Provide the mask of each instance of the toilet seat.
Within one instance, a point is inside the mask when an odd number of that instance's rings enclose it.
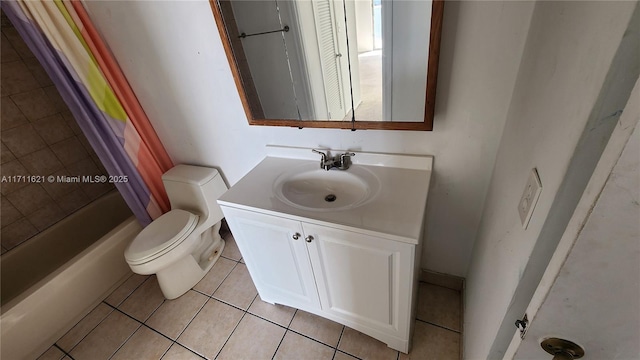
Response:
[[[198,216],[187,211],[176,209],[164,214],[141,231],[127,248],[124,255],[128,263],[133,264],[141,264],[152,260],[164,254],[179,245],[189,236],[196,226],[199,218]]]

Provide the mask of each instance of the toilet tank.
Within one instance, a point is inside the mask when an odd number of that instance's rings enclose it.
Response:
[[[206,218],[203,220],[212,225],[219,221],[224,217],[220,208],[216,200],[228,189],[217,169],[189,165],[178,165],[165,173],[162,178],[172,209],[180,209],[189,211]]]

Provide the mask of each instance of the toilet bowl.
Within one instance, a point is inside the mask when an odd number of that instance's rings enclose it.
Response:
[[[178,165],[165,173],[162,178],[172,209],[155,220],[138,234],[125,251],[125,259],[134,273],[145,275],[156,274],[163,295],[168,299],[174,299],[185,293],[200,281],[217,261],[224,248],[224,240],[218,235],[223,214],[216,200],[228,189],[216,169],[185,165]]]

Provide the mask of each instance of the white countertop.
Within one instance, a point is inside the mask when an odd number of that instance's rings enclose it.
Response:
[[[320,164],[319,156],[311,153],[310,149],[278,147],[269,147],[270,154],[218,199],[218,203],[225,206],[248,210],[339,229],[380,236],[395,240],[417,245],[421,239],[421,233],[430,181],[433,157],[421,155],[402,155],[356,152],[352,167],[365,167],[379,178],[381,188],[375,197],[363,205],[347,210],[322,212],[298,209],[282,201],[275,195],[274,187],[277,177],[293,168],[310,164]],[[331,151],[333,156],[343,151]],[[343,171],[333,169],[329,171]],[[295,158],[303,157],[308,159]]]

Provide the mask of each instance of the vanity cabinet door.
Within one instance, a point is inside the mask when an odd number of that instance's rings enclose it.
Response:
[[[307,243],[323,311],[350,323],[360,325],[357,329],[380,339],[385,338],[389,344],[390,336],[399,340],[408,340],[411,318],[411,300],[415,246],[372,236],[303,223],[305,235],[314,237],[312,241]]]
[[[262,300],[272,303],[277,303],[303,309],[319,309],[319,300],[300,222],[287,219],[223,206],[222,209],[252,278]]]

